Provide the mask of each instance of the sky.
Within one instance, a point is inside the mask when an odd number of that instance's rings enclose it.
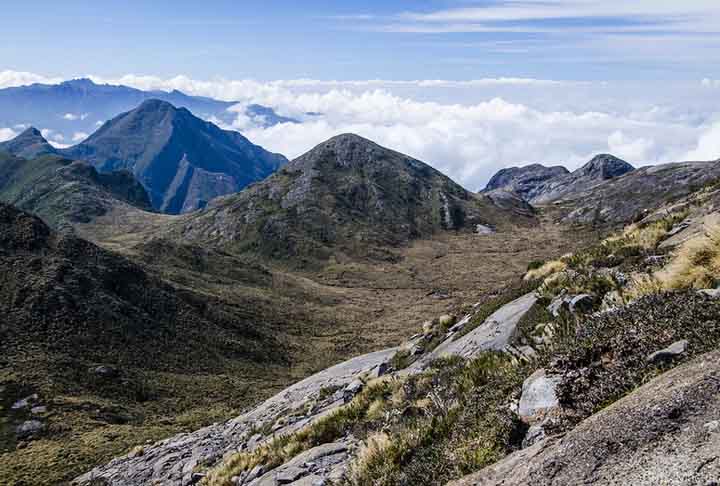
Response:
[[[338,132],[353,131],[432,164],[471,189],[480,189],[497,168],[539,162],[577,167],[597,152],[612,152],[637,165],[692,158],[720,158],[720,2],[700,0],[437,0],[433,1],[375,0],[232,1],[136,0],[92,2],[36,0],[32,2],[4,1],[0,49],[0,88],[36,81],[52,82],[81,76],[144,88],[180,90],[249,104],[261,103],[302,119],[303,124],[265,129],[251,125],[238,108],[237,122],[225,127],[239,130],[255,142],[293,157]],[[14,127],[0,127],[0,139],[10,136]]]

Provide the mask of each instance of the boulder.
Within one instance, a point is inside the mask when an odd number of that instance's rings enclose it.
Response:
[[[349,402],[364,388],[364,384],[360,379],[354,380],[345,387],[343,391],[343,399],[345,403]]]
[[[29,420],[24,422],[16,428],[16,434],[19,439],[26,439],[35,437],[41,433],[45,428],[44,424],[38,420]]]
[[[654,364],[672,361],[674,359],[679,356],[683,355],[686,351],[689,344],[687,340],[682,340],[676,342],[664,349],[655,352],[647,356],[646,361]]]
[[[38,402],[39,398],[38,394],[33,394],[29,396],[15,402],[11,407],[12,410],[19,410],[24,409],[29,407],[33,404]]]
[[[492,234],[496,232],[492,227],[485,225],[481,224],[477,224],[476,227],[476,234],[481,235],[488,235]]]
[[[720,289],[702,289],[697,291],[698,293],[706,296],[712,299],[720,299]]]
[[[94,368],[92,372],[97,376],[104,379],[112,379],[116,378],[120,376],[120,370],[114,367],[105,365],[101,365]]]
[[[545,369],[540,369],[527,378],[523,384],[518,413],[522,420],[529,423],[535,422],[539,419],[544,417],[548,413],[561,407],[556,393],[556,388],[560,381],[560,376],[548,376]]]
[[[581,294],[570,298],[569,303],[569,308],[572,313],[585,313],[591,311],[593,306],[594,301],[594,297],[589,294]]]

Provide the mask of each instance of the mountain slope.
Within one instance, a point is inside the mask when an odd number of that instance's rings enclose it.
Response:
[[[236,192],[251,183],[264,178],[287,161],[283,156],[271,153],[251,143],[237,132],[223,130],[192,115],[189,111],[158,100],[148,100],[132,111],[120,115],[105,124],[85,141],[61,152],[72,158],[86,160],[102,171],[122,169],[131,171],[148,191],[154,208],[163,212],[174,214],[191,211],[204,206],[209,200],[220,195]]]
[[[442,230],[474,229],[477,224],[495,224],[501,220],[499,214],[511,215],[511,211],[500,210],[486,198],[473,195],[430,166],[355,135],[346,134],[328,140],[290,163],[273,176],[237,194],[215,200],[205,211],[187,216],[176,225],[176,230],[189,240],[211,242],[232,247],[238,250],[261,253],[270,257],[324,259],[336,253],[375,258],[392,258],[392,248]]]
[[[592,187],[580,188],[565,195],[561,201],[556,201],[553,211],[557,217],[569,223],[603,223],[618,224],[641,218],[661,205],[673,202],[720,178],[720,161],[712,162],[678,162],[640,168]]]
[[[51,129],[64,137],[63,144],[75,141],[76,136],[91,133],[101,124],[120,113],[129,111],[148,99],[160,99],[179,107],[184,107],[204,119],[217,119],[229,124],[237,117],[237,113],[227,110],[238,103],[231,101],[222,101],[204,97],[189,96],[177,90],[169,92],[159,91],[145,91],[120,85],[97,84],[89,79],[74,79],[54,85],[36,84],[24,86],[0,89],[0,126],[9,127],[20,125],[31,125]],[[245,108],[245,114],[260,125],[272,126],[281,123],[292,123],[296,120],[278,115],[270,108],[258,105],[251,105]]]
[[[131,206],[144,210],[151,210],[150,202],[146,192],[128,171],[119,171],[99,174],[92,166],[80,161],[72,161],[56,155],[48,155],[31,159],[30,160],[0,153],[0,200],[36,214],[53,227],[67,229],[77,223],[86,223],[114,209]]]
[[[28,159],[37,157],[43,155],[57,155],[58,151],[42,136],[41,132],[33,127],[29,127],[15,138],[5,142],[0,143],[0,152],[4,152],[24,158]]]

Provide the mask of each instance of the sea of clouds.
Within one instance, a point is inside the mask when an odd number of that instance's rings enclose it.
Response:
[[[710,79],[682,83],[578,82],[516,78],[497,78],[462,81],[436,80],[388,81],[383,80],[323,81],[309,79],[269,81],[215,79],[199,81],[186,76],[166,77],[126,75],[118,78],[90,77],[97,83],[123,84],[141,89],[180,90],[190,94],[238,102],[232,109],[235,121],[223,127],[240,131],[253,142],[292,158],[335,135],[352,132],[429,163],[472,190],[480,190],[493,173],[500,168],[534,163],[561,164],[571,169],[578,167],[598,153],[609,152],[638,166],[681,160],[712,160],[720,158],[720,109],[715,101],[720,93],[720,82]],[[254,103],[272,107],[280,114],[295,118],[302,123],[285,123],[265,128],[245,115],[245,106]],[[0,88],[38,82],[56,83],[61,79],[3,70],[0,74]],[[0,141],[16,134],[12,127],[0,128]]]

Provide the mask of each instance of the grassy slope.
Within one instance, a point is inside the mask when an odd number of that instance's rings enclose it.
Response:
[[[93,389],[78,389],[71,385],[75,378],[57,383],[51,368],[68,357],[28,348],[8,362],[1,380],[9,387],[26,386],[40,391],[44,402],[50,405],[50,434],[3,456],[0,466],[0,474],[26,484],[52,484],[66,480],[146,440],[156,439],[237,415],[243,408],[277,391],[289,383],[351,356],[396,344],[414,332],[419,322],[455,309],[459,304],[492,295],[507,279],[521,274],[530,261],[556,256],[582,244],[576,233],[567,233],[555,226],[508,228],[506,232],[484,237],[467,234],[443,233],[430,240],[415,241],[410,247],[398,249],[400,256],[395,263],[379,263],[368,260],[332,260],[320,271],[297,272],[198,246],[179,247],[144,237],[142,229],[146,223],[169,218],[156,216],[148,220],[140,217],[139,231],[122,235],[97,232],[98,226],[86,225],[82,231],[103,237],[103,243],[126,254],[150,275],[198,300],[211,302],[274,339],[282,350],[283,364],[225,361],[207,370],[170,366],[163,370],[127,367],[127,374],[151,392],[148,400],[141,401],[119,395],[106,395]],[[438,294],[448,293],[448,298],[434,298]],[[78,368],[83,374],[87,368],[84,363]],[[22,398],[16,389],[13,398]]]

